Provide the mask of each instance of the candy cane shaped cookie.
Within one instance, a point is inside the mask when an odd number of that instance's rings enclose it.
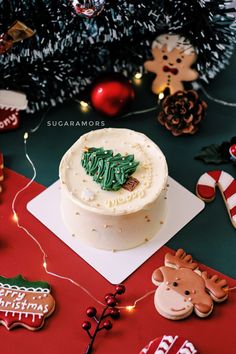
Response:
[[[236,228],[236,180],[229,174],[224,171],[220,170],[213,170],[215,171],[210,171],[203,174],[199,179],[197,183],[196,189],[196,193],[198,197],[207,202],[211,202],[215,197],[215,189],[217,185],[220,190],[224,200],[233,226]]]

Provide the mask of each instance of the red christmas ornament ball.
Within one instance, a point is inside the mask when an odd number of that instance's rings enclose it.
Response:
[[[232,160],[236,160],[236,144],[234,144],[230,147],[229,152],[231,156]]]
[[[100,13],[103,9],[105,5],[105,0],[71,0],[71,3],[75,11],[75,13],[81,16],[86,18],[90,18],[95,17],[100,14]]]
[[[96,81],[92,87],[91,92],[90,98],[91,104],[96,111],[106,116],[110,117],[114,117],[119,115],[125,111],[125,110],[135,97],[135,94],[133,86],[129,80],[123,76],[118,74],[111,74],[100,79]]]

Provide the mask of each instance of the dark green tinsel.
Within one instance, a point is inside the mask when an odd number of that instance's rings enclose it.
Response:
[[[3,34],[15,20],[21,21],[36,31],[36,36],[15,45],[12,49],[0,57],[0,88],[22,90],[27,94],[29,101],[29,111],[35,111],[76,96],[99,74],[106,71],[117,71],[131,77],[135,72],[142,70],[144,61],[151,57],[151,45],[156,36],[162,33],[175,33],[183,35],[190,40],[196,49],[198,54],[197,68],[202,79],[207,80],[214,77],[224,67],[232,53],[235,34],[233,26],[234,18],[231,14],[230,1],[214,0],[107,0],[104,9],[96,18],[86,19],[75,14],[70,0],[61,0],[56,2],[52,0],[0,0],[0,30]]]

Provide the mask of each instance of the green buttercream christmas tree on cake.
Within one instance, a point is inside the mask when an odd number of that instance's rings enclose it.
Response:
[[[101,185],[101,189],[109,191],[117,191],[126,183],[128,179],[136,170],[139,164],[140,163],[134,160],[134,155],[129,155],[123,156],[119,153],[114,155],[112,150],[105,150],[103,147],[99,148],[91,147],[93,148],[86,148],[82,156],[81,163],[85,170],[88,175],[93,176],[93,180]]]

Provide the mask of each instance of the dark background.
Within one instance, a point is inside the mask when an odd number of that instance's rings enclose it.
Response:
[[[83,113],[78,102],[68,102],[50,110],[46,115],[39,130],[30,136],[28,142],[28,151],[37,168],[37,174],[36,181],[44,185],[48,186],[58,179],[58,168],[60,160],[68,148],[84,133],[96,128],[93,122],[104,121],[106,127],[120,127],[133,129],[144,133],[160,146],[166,156],[169,168],[169,174],[175,179],[192,192],[195,193],[196,182],[202,173],[214,169],[222,169],[236,177],[236,165],[230,164],[217,166],[213,165],[205,165],[193,158],[201,148],[212,143],[220,143],[236,135],[236,108],[229,107],[207,100],[208,106],[206,119],[202,122],[199,132],[193,136],[174,137],[159,124],[156,119],[157,113],[153,112],[133,116],[128,118],[110,119],[99,116],[92,108],[89,112]],[[191,254],[200,261],[236,279],[236,232],[230,221],[221,195],[218,191],[214,203],[207,204],[205,210],[180,231],[167,245],[175,249],[181,247]],[[32,170],[25,158],[23,137],[24,132],[38,125],[43,113],[32,115],[21,114],[21,128],[15,131],[0,134],[0,150],[4,153],[6,166],[30,178],[32,174]],[[229,66],[208,84],[204,84],[205,88],[213,96],[231,102],[236,102],[235,80],[236,64],[236,55],[234,55]],[[158,100],[152,93],[150,89],[152,79],[151,76],[145,76],[139,85],[135,84],[136,98],[128,111],[141,110],[155,106]],[[92,126],[62,127],[48,126],[48,122],[58,121],[77,121],[81,123],[86,120]],[[204,98],[204,94],[200,92],[200,97]]]

